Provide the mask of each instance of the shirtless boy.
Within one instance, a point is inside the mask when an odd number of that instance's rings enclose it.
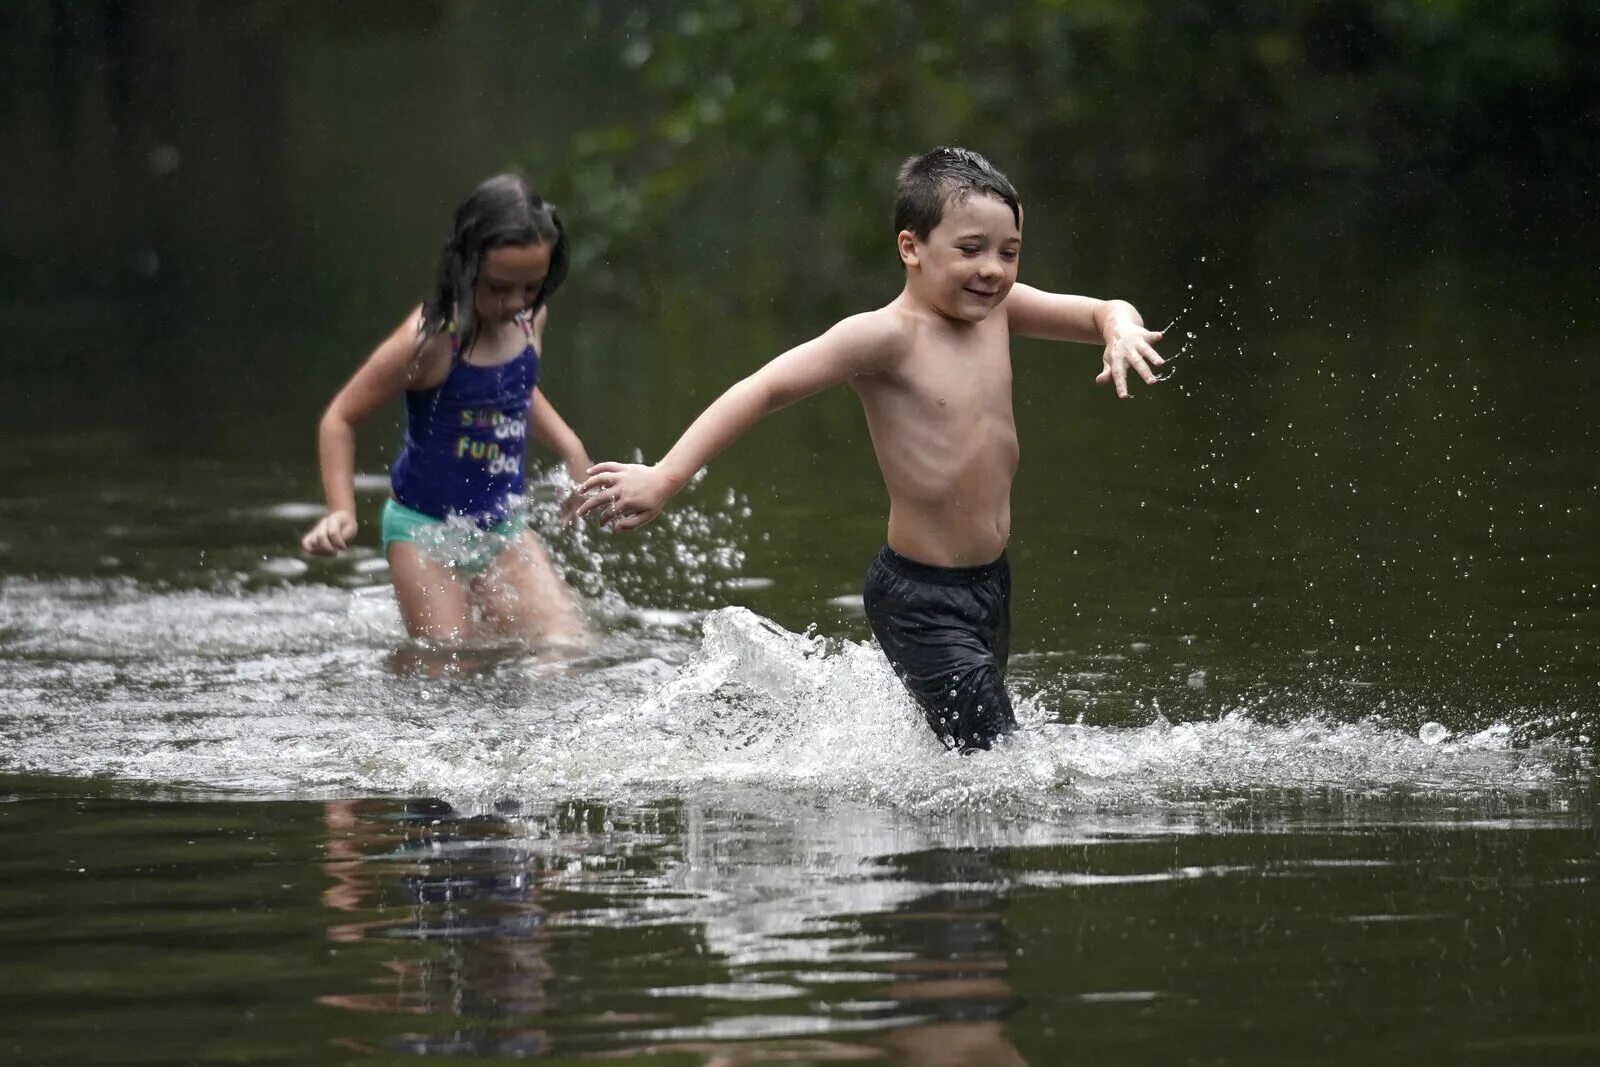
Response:
[[[900,170],[894,225],[906,282],[902,293],[885,307],[846,318],[821,335],[776,357],[714,401],[656,465],[596,463],[582,487],[588,496],[579,510],[620,531],[646,524],[697,471],[762,417],[837,383],[848,382],[861,400],[890,503],[886,544],[868,568],[863,597],[872,634],[942,742],[963,752],[985,748],[1017,725],[1003,682],[1008,653],[1011,577],[1005,550],[1010,530],[1010,490],[1019,458],[1011,391],[1010,337],[1015,335],[1104,345],[1103,368],[1096,379],[1126,398],[1130,373],[1153,385],[1163,360],[1152,347],[1162,333],[1145,329],[1137,309],[1125,302],[1049,293],[1016,283],[1023,213],[1011,182],[975,151],[946,147],[912,158]]]

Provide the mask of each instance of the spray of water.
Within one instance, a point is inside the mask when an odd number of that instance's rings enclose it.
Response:
[[[1041,819],[1058,812],[1178,803],[1230,804],[1263,790],[1558,794],[1573,782],[1571,749],[1514,743],[1508,725],[1456,736],[1438,722],[1416,734],[1379,720],[1337,721],[1308,706],[1302,718],[1267,722],[1223,706],[1201,721],[1169,722],[1156,712],[1140,727],[1095,725],[1048,695],[1063,689],[1046,676],[1017,697],[1021,732],[995,751],[961,758],[942,749],[874,646],[791,632],[744,608],[709,608],[743,561],[736,534],[748,511],[736,497],[682,508],[658,530],[632,540],[555,522],[565,487],[554,477],[534,484],[526,507],[602,634],[579,658],[551,661],[499,646],[444,653],[407,646],[384,575],[369,556],[344,563],[344,574],[217,575],[209,588],[165,589],[127,580],[5,579],[0,590],[0,770],[111,778],[271,796],[429,794],[469,806],[578,796],[632,801],[725,789],[768,790],[938,817],[979,813]],[[431,670],[409,669],[432,654]]]

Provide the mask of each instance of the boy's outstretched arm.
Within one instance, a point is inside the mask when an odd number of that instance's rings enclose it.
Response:
[[[1038,338],[1104,344],[1103,367],[1095,379],[1097,383],[1112,382],[1120,399],[1128,397],[1127,381],[1130,369],[1148,385],[1157,382],[1155,370],[1166,363],[1152,346],[1163,338],[1162,332],[1147,330],[1137,309],[1125,301],[1050,293],[1019,283],[1014,285],[1004,304],[1012,333]]]
[[[827,387],[881,367],[896,353],[898,334],[886,311],[875,311],[847,318],[819,337],[788,350],[727,390],[693,422],[663,459],[653,465],[604,462],[591,467],[581,490],[588,496],[577,512],[580,517],[598,512],[601,523],[621,532],[648,523],[697,471],[763,417]]]

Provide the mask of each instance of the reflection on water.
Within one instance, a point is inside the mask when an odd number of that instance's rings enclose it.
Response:
[[[1494,801],[1277,797],[1269,817],[1215,810],[1082,813],[1051,822],[900,812],[876,806],[744,788],[717,800],[511,802],[474,814],[434,799],[269,803],[143,801],[62,793],[63,782],[9,779],[0,793],[0,904],[15,948],[0,964],[0,987],[25,995],[36,1010],[13,1017],[5,1043],[19,1062],[50,1061],[54,1048],[93,1062],[142,1032],[150,1050],[218,1048],[234,1002],[249,1004],[258,1047],[294,1062],[336,1062],[350,1054],[685,1056],[688,1063],[861,1062],[972,1067],[1071,1062],[1168,1062],[1194,1054],[1273,1063],[1285,1047],[1316,1047],[1327,1062],[1392,1061],[1410,1048],[1424,1064],[1455,1062],[1510,1045],[1548,1056],[1594,1054],[1600,1020],[1589,992],[1600,975],[1591,915],[1600,856],[1590,811],[1501,816]],[[60,906],[112,905],[95,921],[49,922]],[[50,1018],[74,1028],[70,1045],[52,1035]]]
[[[863,930],[877,934],[889,949],[905,955],[885,964],[894,981],[883,987],[883,997],[899,1011],[916,1013],[923,1021],[894,1029],[883,1041],[894,1062],[934,1065],[987,1064],[1008,1067],[1027,1063],[1003,1030],[1002,1022],[1025,1003],[1008,981],[1008,961],[1013,952],[1004,923],[1006,879],[992,864],[986,852],[944,848],[897,862],[900,876],[940,888],[915,899],[893,914],[862,919]]]
[[[335,993],[318,997],[319,1003],[354,1011],[414,1015],[458,1023],[458,1030],[396,1035],[388,1047],[417,1054],[531,1055],[545,1050],[546,1038],[540,1030],[516,1028],[516,1020],[539,1017],[546,1002],[545,983],[551,974],[542,951],[544,915],[533,894],[537,868],[529,869],[532,858],[514,844],[477,843],[442,858],[425,829],[454,816],[446,804],[419,802],[393,814],[369,804],[364,818],[354,801],[333,801],[325,806],[328,840],[325,870],[333,882],[322,896],[324,905],[355,917],[329,927],[328,938],[337,943],[352,943],[368,938],[430,946],[425,959],[387,961],[376,992]],[[353,1038],[341,1042],[345,1047],[375,1052]]]
[[[305,635],[278,634],[267,651],[219,657],[283,698],[250,702],[237,679],[218,684],[195,648],[167,647],[167,669],[50,653],[6,685],[7,758],[81,770],[77,781],[0,779],[0,920],[12,951],[0,963],[0,990],[24,990],[32,1007],[4,1040],[19,1062],[104,1059],[135,1033],[159,1060],[227,1046],[231,1005],[249,1005],[256,1053],[307,1063],[363,1054],[683,1056],[705,1064],[873,1061],[912,1065],[1170,1061],[1200,1051],[1267,1063],[1296,1042],[1318,1041],[1332,1060],[1394,1059],[1425,1031],[1447,1063],[1507,1040],[1526,1050],[1595,1050],[1593,894],[1600,870],[1591,781],[1581,753],[1551,745],[1512,748],[1502,733],[1434,743],[1377,723],[1226,721],[1113,728],[1032,723],[1013,748],[963,760],[942,751],[860,648],[836,648],[736,610],[707,617],[704,638],[655,634],[659,668],[601,661],[549,677],[523,659],[464,677],[398,678],[381,667],[386,641],[306,684]],[[256,802],[215,799],[219,790],[351,793],[437,782],[450,798]],[[90,769],[203,786],[183,800],[84,793]],[[57,671],[107,698],[63,701]],[[93,644],[94,625],[79,617],[63,639]],[[827,695],[853,687],[858,699],[842,710]],[[154,625],[152,641],[170,642],[182,627]],[[24,629],[34,650],[56,639]]]

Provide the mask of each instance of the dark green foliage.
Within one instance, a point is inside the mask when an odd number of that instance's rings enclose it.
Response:
[[[661,235],[691,198],[739,180],[778,155],[802,178],[795,213],[842,228],[863,256],[883,243],[888,185],[900,159],[938,143],[967,143],[988,153],[1015,175],[1026,203],[1030,176],[1065,177],[1101,191],[1133,185],[1190,200],[1232,188],[1241,200],[1324,186],[1400,202],[1438,195],[1464,177],[1512,183],[1592,174],[1600,122],[1600,80],[1588,52],[1600,33],[1600,8],[1568,0],[1496,3],[1485,0],[1322,0],[1199,2],[1025,0],[999,8],[966,0],[835,0],[698,0],[666,7],[640,3],[604,16],[626,26],[624,56],[657,104],[647,111],[600,122],[575,140],[563,197],[582,213],[591,259],[602,259],[632,238]]]

